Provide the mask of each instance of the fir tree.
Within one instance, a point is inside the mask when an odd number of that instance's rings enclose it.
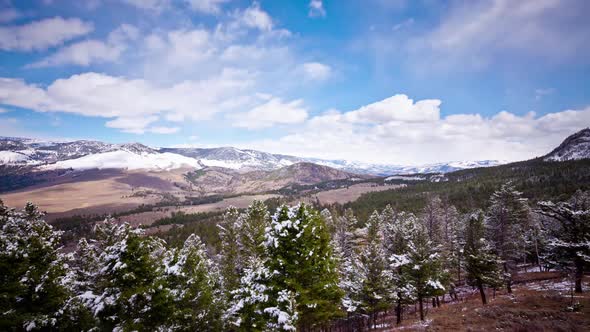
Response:
[[[414,230],[410,241],[408,245],[407,264],[404,273],[409,283],[415,291],[415,295],[418,301],[420,313],[420,319],[424,320],[423,302],[425,298],[439,295],[446,290],[441,281],[444,277],[440,259],[441,257],[439,253],[440,247],[434,245],[429,238],[427,228],[423,226],[417,226]]]
[[[387,309],[388,305],[392,298],[391,290],[392,284],[392,277],[387,265],[383,243],[382,220],[378,212],[374,211],[367,222],[366,229],[366,236],[363,247],[360,254],[360,260],[362,287],[361,306],[364,313],[369,315],[369,320],[375,326],[378,312]]]
[[[538,212],[547,217],[553,222],[548,228],[549,232],[547,261],[560,269],[574,274],[575,284],[575,292],[580,293],[583,291],[582,286],[582,280],[584,273],[584,269],[590,262],[590,192],[584,192],[578,191],[569,201],[557,203],[547,202],[540,202]]]
[[[218,225],[220,231],[219,233],[221,240],[221,256],[220,261],[221,269],[221,273],[223,277],[224,288],[228,297],[231,293],[231,292],[239,287],[240,275],[242,269],[241,246],[241,235],[240,237],[241,221],[240,214],[237,208],[229,206],[223,216],[223,222]]]
[[[400,324],[402,320],[402,307],[407,304],[412,304],[416,300],[415,295],[415,289],[409,281],[409,272],[412,267],[408,255],[413,234],[418,221],[416,217],[412,214],[402,212],[397,214],[395,219],[384,219],[386,222],[384,226],[385,230],[386,255],[388,258],[389,267],[392,272],[393,284],[393,289],[395,292],[395,303],[397,324]]]
[[[59,318],[58,312],[63,307],[68,296],[68,292],[64,285],[66,273],[65,259],[59,252],[59,244],[61,232],[54,231],[52,227],[42,220],[42,215],[33,204],[28,202],[23,212],[6,208],[0,199],[0,313],[0,330],[54,330]]]
[[[529,221],[529,209],[526,198],[522,198],[522,193],[515,190],[511,183],[505,184],[490,197],[491,204],[488,210],[486,218],[486,223],[488,234],[496,252],[503,262],[507,290],[511,294],[511,276],[515,269],[517,260],[522,257],[524,250],[523,246],[525,242],[524,237]]]
[[[267,230],[265,237],[269,258],[266,264],[270,273],[269,284],[269,305],[263,310],[276,319],[271,321],[284,327],[296,325],[302,330],[325,324],[340,314],[339,305],[342,293],[338,287],[338,275],[330,244],[330,237],[323,220],[317,211],[311,209],[302,204],[291,208],[282,205],[273,217],[271,225]],[[286,325],[280,322],[289,322]]]
[[[241,260],[247,264],[252,261],[261,260],[265,256],[264,239],[265,229],[270,225],[270,217],[266,206],[262,201],[255,200],[240,217],[240,237],[242,253]]]
[[[108,221],[97,226],[98,246],[99,254],[98,263],[94,272],[94,282],[88,290],[79,296],[98,320],[100,329],[147,330],[163,329],[169,327],[174,308],[173,301],[165,276],[165,267],[163,263],[166,251],[163,241],[156,238],[143,236],[139,230],[132,230],[127,224],[117,225]]]
[[[484,287],[494,287],[499,286],[502,282],[502,274],[500,266],[501,262],[493,252],[491,245],[486,241],[485,236],[484,215],[481,211],[471,215],[468,220],[465,237],[466,241],[464,250],[466,259],[465,266],[467,274],[467,280],[469,284],[474,286],[479,289],[482,301],[484,305],[487,303]]]
[[[206,254],[204,245],[196,235],[192,234],[185,242],[182,249],[173,251],[166,262],[166,278],[173,297],[174,310],[171,317],[172,321],[171,328],[178,331],[218,331],[222,329],[222,317],[224,304],[221,289],[220,277],[215,267]]]

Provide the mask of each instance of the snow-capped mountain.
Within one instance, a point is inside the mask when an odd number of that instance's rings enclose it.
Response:
[[[407,166],[363,163],[340,160],[327,160],[315,158],[305,158],[230,147],[210,148],[166,148],[154,149],[139,143],[115,144],[86,140],[58,142],[33,140],[25,138],[0,137],[0,165],[25,166],[33,166],[43,170],[54,169],[101,169],[110,168],[133,169],[163,169],[167,170],[183,167],[218,167],[231,169],[239,172],[260,171],[272,171],[299,163],[312,163],[333,168],[350,173],[377,175],[382,176],[400,174],[431,173],[444,173],[467,168],[495,166],[503,162],[492,160],[469,162],[458,162],[442,163],[419,166]]]
[[[159,169],[168,170],[183,167],[202,168],[201,164],[195,159],[171,153],[162,153],[139,143],[115,144],[85,140],[65,142],[39,141],[23,138],[0,138],[0,164],[15,166],[35,166],[42,170],[61,169],[66,169],[70,168],[79,170],[115,168],[126,169]]]
[[[568,137],[555,149],[544,157],[542,158],[546,161],[558,161],[573,160],[586,159],[590,158],[590,128],[586,128]]]
[[[232,147],[222,147],[218,148],[163,148],[159,151],[178,154],[200,160],[203,165],[227,168],[243,171],[260,170],[271,171],[286,166],[292,165],[299,162],[305,161],[303,158],[269,153],[253,150],[243,149],[239,149]]]

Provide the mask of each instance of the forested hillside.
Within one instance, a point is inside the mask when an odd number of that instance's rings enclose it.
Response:
[[[530,201],[509,182],[496,188],[485,203],[486,208],[461,212],[449,200],[430,193],[422,208],[413,213],[389,206],[372,212],[368,218],[359,220],[350,208],[341,214],[327,209],[320,211],[302,204],[291,207],[283,205],[271,211],[264,203],[257,201],[244,211],[233,208],[226,209],[218,225],[219,246],[207,248],[197,235],[189,235],[179,248],[171,246],[161,239],[110,219],[97,223],[87,238],[81,238],[73,252],[65,253],[60,247],[61,233],[43,221],[43,215],[30,203],[21,212],[0,205],[0,292],[5,298],[0,303],[0,330],[74,330],[171,331],[175,330],[224,331],[322,331],[333,330],[356,331],[389,327],[404,323],[415,309],[419,319],[429,325],[428,314],[449,301],[454,302],[471,287],[477,289],[484,305],[489,301],[489,291],[511,294],[522,262],[544,271],[557,271],[571,276],[576,292],[587,291],[583,276],[590,262],[590,192],[577,191],[568,199],[559,203]],[[573,300],[562,309],[574,315],[578,312],[587,313],[583,296],[577,302]],[[534,324],[526,319],[519,324]]]
[[[449,181],[438,182],[422,181],[411,181],[406,188],[364,194],[356,201],[345,205],[344,208],[351,208],[364,219],[375,209],[381,209],[390,204],[395,208],[406,211],[417,212],[424,207],[429,196],[437,195],[447,200],[463,213],[474,209],[487,207],[490,195],[503,183],[511,182],[517,190],[522,191],[524,196],[532,202],[543,200],[550,200],[559,201],[567,199],[577,190],[590,190],[590,159],[558,162],[546,162],[539,158],[527,161],[519,162],[487,168],[480,168],[458,171],[446,174],[445,178]]]

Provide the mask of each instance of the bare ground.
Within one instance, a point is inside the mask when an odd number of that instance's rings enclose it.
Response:
[[[555,278],[555,274],[527,273],[513,289],[513,294],[508,294],[503,291],[498,292],[494,298],[492,292],[488,291],[488,304],[483,306],[478,291],[468,291],[460,301],[443,304],[440,308],[428,308],[425,322],[421,322],[414,310],[407,314],[402,324],[396,327],[393,314],[385,317],[377,331],[508,331],[590,331],[590,281],[587,277],[585,284],[585,293],[579,294],[574,294],[573,303],[579,303],[579,311],[574,312],[567,308],[572,305],[569,279],[563,278]],[[542,280],[543,276],[550,279]]]
[[[380,185],[372,183],[360,183],[348,187],[324,191],[302,198],[301,201],[308,202],[315,201],[317,197],[322,204],[327,204],[338,203],[342,204],[354,201],[360,197],[363,194],[368,192],[381,191],[400,188],[405,185]]]

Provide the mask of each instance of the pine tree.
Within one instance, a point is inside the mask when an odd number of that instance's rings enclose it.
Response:
[[[60,317],[59,312],[63,307],[68,296],[68,290],[64,287],[66,272],[65,257],[59,253],[59,245],[61,233],[56,231],[42,219],[43,214],[32,204],[28,202],[23,212],[6,208],[0,199],[0,297],[0,330],[47,330],[54,329]]]
[[[402,309],[404,305],[415,303],[415,289],[409,281],[409,272],[413,267],[408,257],[409,248],[418,220],[413,214],[402,212],[397,214],[395,219],[385,219],[384,231],[385,237],[384,241],[386,244],[385,248],[388,259],[389,267],[392,273],[393,283],[393,290],[395,293],[396,312],[397,324],[400,324],[402,320]]]
[[[265,255],[264,240],[265,229],[270,225],[270,217],[266,205],[261,201],[255,200],[240,217],[239,225],[240,225],[241,259],[246,265],[249,262],[263,259]]]
[[[387,309],[389,303],[392,299],[391,286],[392,288],[392,276],[389,270],[383,247],[383,239],[382,222],[381,217],[377,211],[374,211],[367,222],[366,229],[366,236],[363,247],[360,254],[361,277],[362,283],[361,307],[364,313],[369,315],[369,321],[375,326],[378,312]]]
[[[527,202],[526,198],[522,198],[522,193],[515,190],[511,183],[505,184],[490,197],[491,204],[488,210],[486,218],[486,223],[488,234],[496,252],[503,262],[507,290],[511,294],[511,276],[515,269],[517,261],[521,258],[524,252],[524,235],[528,227],[530,211]]]
[[[463,256],[463,245],[464,240],[462,239],[463,229],[460,220],[459,214],[455,206],[447,204],[443,204],[442,212],[443,230],[443,243],[444,267],[453,275],[457,274],[454,280],[460,282],[461,280],[461,268]]]
[[[575,292],[580,293],[583,291],[582,286],[582,280],[584,273],[584,269],[590,262],[590,192],[584,192],[578,191],[569,201],[557,203],[547,202],[540,202],[538,212],[547,217],[554,223],[548,226],[549,238],[547,247],[548,253],[546,260],[560,269],[574,274],[575,284]]]
[[[443,212],[442,201],[439,196],[430,196],[428,198],[422,214],[423,223],[426,229],[428,237],[435,245],[439,245],[443,243],[443,238],[444,234],[443,229],[443,219],[442,221]]]
[[[231,292],[239,287],[240,278],[240,274],[242,270],[241,243],[241,237],[240,233],[241,225],[241,221],[240,214],[237,208],[232,206],[227,208],[223,216],[223,222],[218,225],[220,238],[221,238],[221,255],[220,259],[221,271],[223,278],[224,287],[227,296],[230,296]],[[256,248],[252,247],[250,248],[254,250]]]
[[[174,310],[173,309],[171,328],[178,331],[218,331],[222,329],[222,317],[224,306],[220,278],[212,261],[207,257],[204,245],[196,235],[192,234],[187,238],[182,249],[171,252],[166,262],[166,274],[167,282],[172,294]]]
[[[468,221],[466,231],[466,241],[464,250],[466,259],[465,266],[467,274],[467,280],[469,284],[478,288],[484,305],[487,303],[484,287],[496,287],[502,284],[502,274],[500,266],[501,262],[493,252],[491,245],[486,241],[485,236],[484,215],[482,211],[470,215]]]
[[[94,315],[98,321],[99,329],[148,330],[164,329],[170,326],[174,308],[173,300],[165,276],[164,258],[167,254],[163,241],[156,238],[143,236],[140,230],[132,230],[128,224],[117,225],[110,219],[96,226],[98,258],[98,263],[93,271],[93,284],[79,297]]]
[[[439,253],[440,247],[435,245],[429,238],[427,228],[419,224],[414,230],[408,246],[407,261],[409,261],[404,269],[404,273],[409,283],[413,287],[419,306],[421,320],[424,320],[423,302],[425,298],[432,296],[437,296],[444,292],[445,288],[442,283],[444,276],[440,261],[441,257]]]
[[[273,217],[272,223],[265,236],[269,258],[266,264],[270,273],[268,298],[269,302],[264,310],[274,318],[271,322],[278,324],[284,328],[296,324],[302,330],[325,324],[340,314],[339,305],[342,293],[338,287],[338,275],[330,244],[330,237],[323,220],[318,212],[301,204],[292,208],[282,206]]]
[[[343,306],[349,315],[356,314],[360,307],[360,295],[362,292],[362,282],[359,258],[355,252],[354,233],[357,224],[357,220],[352,211],[353,210],[347,209],[344,215],[335,219],[334,232],[331,244],[334,251],[333,255],[337,263],[340,281],[339,286],[344,292],[342,302]]]
[[[269,299],[269,292],[268,285],[270,278],[269,270],[261,259],[253,259],[245,269],[240,280],[240,287],[232,292],[231,296],[232,300],[224,318],[231,324],[230,330],[247,331],[265,331],[268,327],[270,319],[269,314],[263,312]],[[289,315],[289,321],[296,320],[296,317]],[[289,326],[295,326],[287,322],[285,324]]]

